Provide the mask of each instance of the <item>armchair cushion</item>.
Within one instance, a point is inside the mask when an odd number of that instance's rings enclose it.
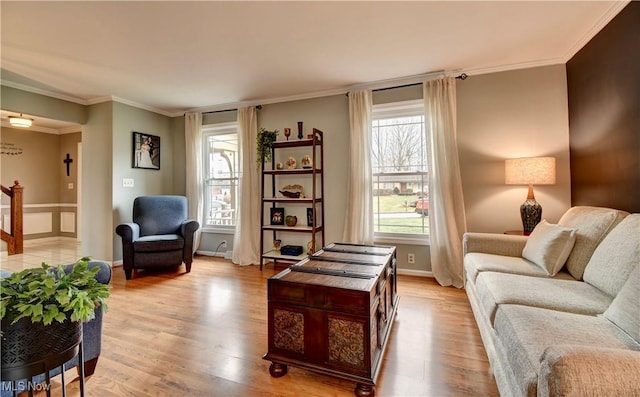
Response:
[[[165,235],[155,235],[145,236],[140,238],[134,242],[134,252],[152,252],[165,251],[182,250],[184,246],[184,238],[176,234],[167,234]]]

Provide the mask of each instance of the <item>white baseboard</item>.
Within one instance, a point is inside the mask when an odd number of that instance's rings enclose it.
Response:
[[[198,250],[197,249],[196,254],[205,256],[220,257],[227,259],[231,259],[231,251],[219,252],[199,250]]]
[[[421,277],[427,277],[432,278],[434,277],[432,272],[430,271],[416,270],[408,269],[404,269],[398,268],[397,271],[398,275],[405,275]]]

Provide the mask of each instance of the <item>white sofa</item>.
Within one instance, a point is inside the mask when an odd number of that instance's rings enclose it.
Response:
[[[540,224],[530,237],[481,233],[466,233],[463,239],[465,286],[501,396],[640,396],[640,215],[612,209],[595,207],[573,207],[564,214],[557,225]],[[554,263],[561,268],[555,275]]]

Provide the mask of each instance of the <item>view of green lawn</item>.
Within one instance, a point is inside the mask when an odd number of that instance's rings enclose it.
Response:
[[[415,208],[409,205],[419,199],[416,195],[391,195],[387,196],[373,196],[375,232],[418,234],[429,234],[429,222],[428,217],[415,213]]]

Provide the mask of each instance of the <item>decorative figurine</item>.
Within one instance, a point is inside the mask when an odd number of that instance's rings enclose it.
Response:
[[[309,155],[304,155],[301,159],[301,164],[302,168],[307,169],[313,168],[312,167],[312,161]]]
[[[284,134],[287,140],[288,140],[290,135],[291,135],[291,129],[289,128],[284,128]]]

